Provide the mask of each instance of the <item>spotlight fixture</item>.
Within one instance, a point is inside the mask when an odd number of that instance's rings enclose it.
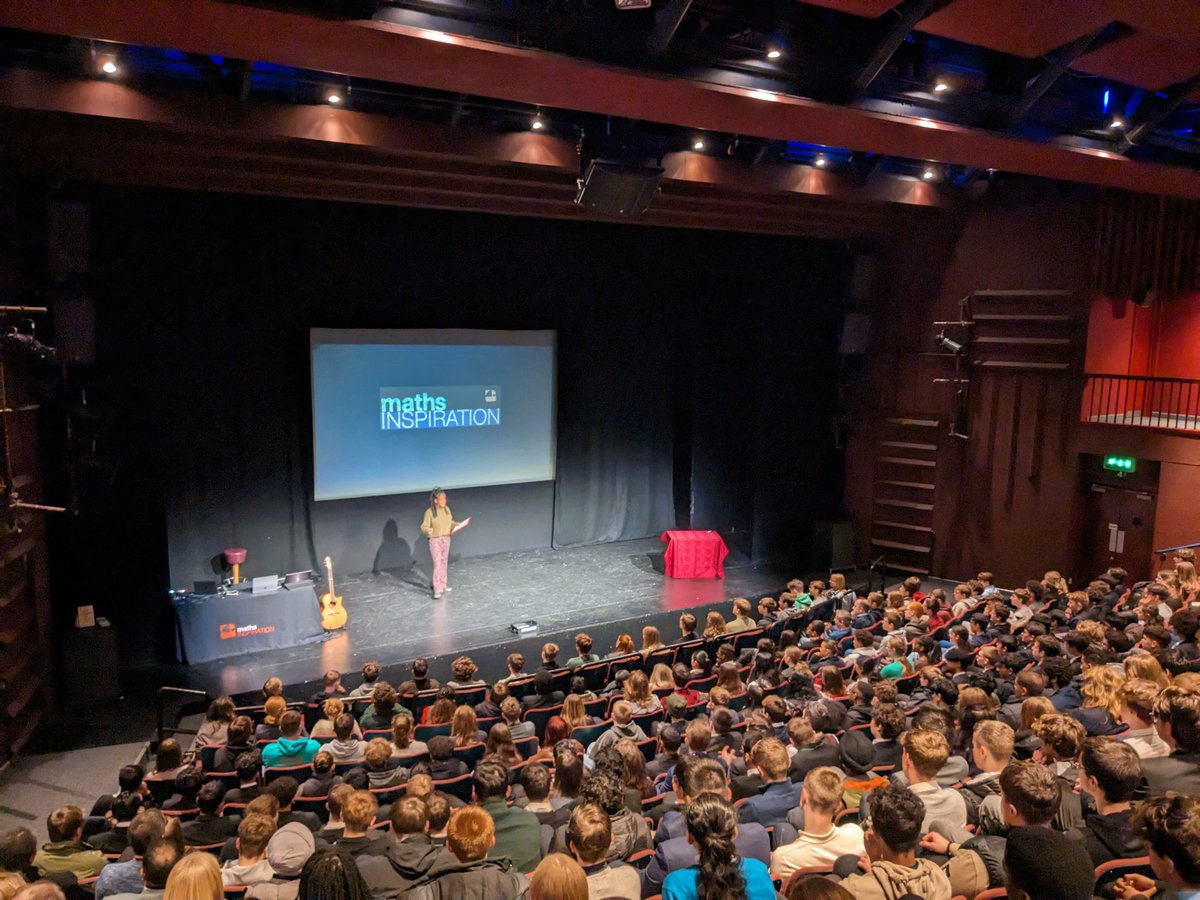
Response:
[[[694,151],[703,151],[706,145],[703,139],[696,139],[692,146]]]
[[[955,355],[961,354],[964,349],[964,345],[947,337],[943,330],[935,336],[935,342],[939,348]]]
[[[1115,130],[1124,128],[1125,123],[1121,118],[1117,117],[1109,123],[1109,128]]]
[[[111,53],[107,53],[94,58],[97,71],[104,75],[113,76],[119,74],[120,70],[116,55]]]
[[[822,154],[818,154],[814,161],[816,167],[822,168],[826,167],[828,162],[826,157]]]
[[[936,179],[937,175],[936,170],[931,166],[926,166],[922,174],[922,178],[927,181],[932,181]]]
[[[101,64],[101,71],[107,74],[112,75],[118,73],[118,67],[114,60],[108,59]]]
[[[772,61],[779,60],[783,55],[782,50],[777,46],[770,46],[766,53],[766,58]]]
[[[535,131],[543,130],[546,126],[546,123],[540,111],[539,111],[532,120],[531,125],[531,129]]]
[[[939,93],[945,93],[951,91],[951,85],[945,79],[938,79],[935,83],[933,87],[934,92]]]
[[[332,105],[338,105],[342,103],[343,97],[336,91],[330,91],[326,97],[326,101]]]

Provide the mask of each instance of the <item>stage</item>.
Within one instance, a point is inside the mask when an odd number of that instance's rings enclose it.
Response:
[[[617,634],[630,631],[640,647],[640,628],[648,623],[659,627],[666,641],[678,636],[677,617],[685,610],[694,610],[702,626],[704,613],[715,607],[729,618],[729,599],[738,596],[757,597],[779,593],[793,574],[756,567],[731,539],[724,579],[672,579],[662,574],[663,543],[654,538],[561,550],[542,549],[461,559],[451,557],[449,582],[453,590],[438,601],[432,600],[428,571],[421,567],[338,576],[336,586],[350,618],[347,627],[320,643],[250,654],[185,668],[187,685],[214,694],[255,692],[270,675],[278,676],[287,684],[315,684],[327,668],[346,672],[348,685],[357,684],[357,673],[366,661],[377,660],[385,666],[385,678],[396,679],[416,655],[430,657],[433,676],[445,681],[453,657],[469,652],[481,668],[481,678],[495,678],[505,673],[504,658],[512,651],[524,652],[529,670],[536,668],[538,648],[548,640],[560,644],[562,661],[574,655],[573,636],[586,629],[601,654],[608,652]],[[539,626],[536,634],[518,636],[507,629],[512,622],[535,620]]]

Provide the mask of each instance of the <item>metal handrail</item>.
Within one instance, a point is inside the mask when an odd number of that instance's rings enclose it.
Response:
[[[1165,561],[1169,553],[1184,549],[1196,549],[1200,548],[1200,542],[1196,542],[1186,544],[1162,548],[1155,549],[1154,552],[1159,555],[1160,561]]]
[[[206,691],[168,686],[161,686],[157,692],[156,729],[157,745],[162,743],[165,733],[194,735],[198,733],[196,729],[187,729],[165,726],[164,709],[164,702],[166,694],[174,695],[202,697],[206,702],[212,698]]]
[[[1086,373],[1081,401],[1081,421],[1089,423],[1195,433],[1200,431],[1200,380],[1186,378]]]

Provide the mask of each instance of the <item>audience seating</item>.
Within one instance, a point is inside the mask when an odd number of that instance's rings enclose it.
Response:
[[[597,724],[589,726],[582,726],[572,729],[571,734],[572,738],[579,741],[586,750],[599,736],[613,726],[612,720],[606,720]]]
[[[264,781],[268,784],[276,778],[284,776],[291,776],[301,783],[312,774],[312,769],[310,764],[299,764],[298,765],[265,767],[263,771]]]
[[[417,725],[414,730],[414,740],[427,743],[429,739],[435,736],[449,736],[452,728],[450,723],[434,725]]]
[[[472,775],[468,773],[451,779],[433,781],[434,790],[439,790],[456,797],[465,802],[470,802],[473,792]]]
[[[546,723],[553,717],[561,714],[563,704],[558,704],[553,706],[529,709],[524,712],[521,720],[534,724],[535,733],[540,740],[544,736]]]
[[[1112,860],[1097,867],[1095,871],[1096,883],[1094,887],[1094,894],[1103,897],[1114,896],[1111,887],[1119,877],[1131,874],[1138,874],[1143,875],[1153,880],[1156,876],[1151,868],[1149,856]]]
[[[602,691],[621,669],[650,672],[655,666],[689,662],[696,651],[704,647],[713,655],[721,644],[731,644],[745,662],[764,636],[776,641],[785,629],[801,633],[809,621],[833,618],[834,602],[820,602],[804,615],[730,635],[661,648],[646,655],[634,653],[581,666],[578,670],[560,669],[551,672],[552,689],[569,693],[572,676],[580,675],[591,690]],[[562,714],[562,704],[525,710],[522,720],[533,725],[535,735],[513,741],[523,761],[510,768],[510,783],[515,784],[540,747],[549,719]],[[453,755],[467,766],[468,774],[434,782],[434,787],[466,803],[473,801],[473,771],[486,752],[486,743],[477,742],[453,749]],[[615,693],[583,702],[587,714],[603,721],[573,729],[570,736],[587,749],[613,726],[611,711],[620,694]],[[1152,876],[1148,857],[1112,861],[1095,869],[1095,892],[1103,895],[1121,875],[1136,873]],[[766,720],[758,698],[789,694],[790,686],[781,685],[763,690],[744,690],[730,698],[728,706],[758,724]],[[632,720],[648,737],[635,743],[647,764],[655,760],[659,744],[653,729],[668,719],[665,705],[656,711],[635,715]],[[388,807],[406,794],[407,783],[371,790],[381,810],[371,828],[389,831]],[[199,748],[198,760],[208,775],[233,788],[239,784],[236,772],[213,772],[218,745]],[[294,809],[315,814],[321,822],[328,822],[328,796],[295,797]],[[778,822],[766,828],[772,850],[796,841],[798,832],[790,823]],[[312,772],[309,765],[267,767],[262,774],[267,784],[287,774],[302,783]],[[663,794],[641,799],[641,813],[652,830],[666,800]],[[801,878],[830,874],[829,866],[799,869],[777,887],[784,894],[790,893]],[[418,718],[436,697],[435,690],[406,695],[403,700]],[[459,689],[455,702],[473,706],[488,696],[486,686]],[[450,733],[451,725],[416,725],[413,739],[423,741]],[[150,778],[149,789],[160,802],[174,793],[174,780]],[[507,682],[513,697],[527,696],[532,687],[532,675]],[[718,681],[716,674],[690,680],[686,686],[705,694]],[[921,685],[917,674],[893,682],[901,694],[910,694]],[[643,849],[625,860],[639,869],[646,867],[656,851]],[[860,810],[842,809],[833,817],[836,825],[860,821]],[[685,708],[684,721],[706,714],[709,703],[704,699]],[[320,704],[310,703],[302,706],[310,729],[322,712]],[[555,830],[547,825],[538,830],[544,852],[550,846]],[[199,814],[199,809],[167,811],[171,817],[185,822]],[[243,814],[246,804],[225,803],[220,812],[225,816]],[[390,728],[364,731],[364,740],[392,737]],[[335,764],[339,775],[364,765],[361,759]],[[981,892],[973,900],[1006,897],[1005,888]],[[429,757],[422,755],[392,762],[408,769]],[[871,767],[871,774],[887,776],[896,768],[889,764]],[[189,848],[219,854],[228,842]],[[852,707],[851,697],[823,695],[825,700]],[[744,718],[730,729],[744,734],[751,723]],[[828,662],[845,670],[853,666],[840,656]],[[498,718],[479,718],[479,728],[485,732]],[[673,688],[659,688],[652,692],[662,700],[673,692]],[[852,635],[837,642],[842,653],[852,644]],[[869,731],[871,724],[850,725],[847,731]],[[750,664],[738,667],[741,679],[749,679]],[[943,635],[965,615],[936,631]],[[921,707],[915,704],[904,712],[911,718]],[[807,652],[815,669],[817,647]],[[553,759],[540,759],[535,762],[553,768]],[[871,629],[880,635],[885,627],[881,621]],[[748,801],[744,797],[732,805],[740,810]],[[232,888],[225,895],[238,896],[243,892]],[[353,704],[365,710],[370,702]],[[972,652],[972,660],[980,654],[978,646]]]
[[[453,756],[467,765],[468,769],[473,769],[478,762],[483,756],[487,746],[482,742],[476,742],[463,746],[454,748],[453,752]]]

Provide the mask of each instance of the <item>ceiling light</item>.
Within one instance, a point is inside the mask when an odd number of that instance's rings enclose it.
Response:
[[[927,165],[922,174],[922,178],[927,181],[934,181],[937,177],[937,173],[934,167]]]
[[[697,151],[701,151],[705,149],[705,142],[701,139],[696,139],[693,144],[693,149]]]
[[[1109,129],[1120,129],[1124,128],[1125,122],[1120,118],[1114,118],[1109,125]]]
[[[96,66],[98,72],[108,76],[117,75],[120,71],[116,55],[112,53],[107,53],[94,58]]]
[[[337,92],[330,92],[326,98],[327,102],[332,105],[336,105],[341,103],[343,99],[341,95]]]
[[[532,130],[538,131],[542,130],[546,127],[546,123],[539,111],[532,120],[531,125]]]
[[[824,168],[827,164],[827,158],[822,154],[816,157],[815,162],[815,166]]]
[[[782,50],[777,47],[770,47],[767,51],[766,55],[767,59],[773,61],[782,58],[783,54]]]
[[[107,74],[116,74],[118,70],[118,67],[114,61],[110,59],[104,62],[101,66],[102,71]]]
[[[943,79],[939,79],[934,85],[933,90],[938,93],[944,93],[951,90],[951,85]]]

